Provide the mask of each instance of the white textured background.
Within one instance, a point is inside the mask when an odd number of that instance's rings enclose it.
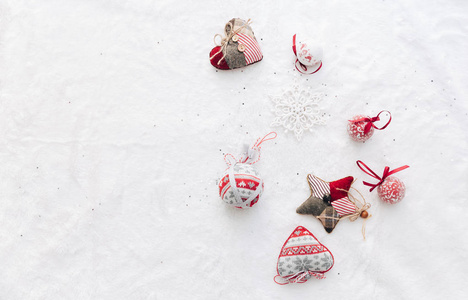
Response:
[[[468,139],[466,129],[468,122],[468,4],[465,0],[439,1],[204,1],[0,0],[0,299],[460,299],[467,294],[468,243],[467,239]],[[301,143],[278,128],[279,138],[263,146],[262,159],[257,165],[265,181],[265,194],[252,210],[242,211],[225,206],[218,197],[217,180],[224,170],[223,153],[238,154],[243,145],[271,131],[272,104],[268,97],[291,87],[295,77],[300,85],[324,94],[323,108],[329,116],[328,124],[305,134]],[[296,215],[295,210],[308,196],[308,172],[331,181],[351,174],[359,179],[355,185],[372,204],[366,242],[361,239],[361,222],[341,221],[333,233],[328,235],[313,217]],[[273,282],[278,254],[285,240],[298,224],[307,227],[335,254],[335,265],[324,281],[313,280],[301,285],[278,286]],[[264,61],[240,70],[217,72],[207,60],[214,34],[223,32],[224,24],[233,17],[253,20],[252,26],[264,53]],[[361,184],[370,178],[354,165],[359,158],[380,173],[387,164],[392,168],[407,164],[412,167],[396,175],[407,185],[407,197],[397,206],[384,205]],[[294,70],[290,39],[296,31],[306,33],[324,47],[324,67],[316,75],[299,77]],[[391,111],[395,120],[365,144],[354,143],[346,136],[346,120],[357,113],[374,115],[384,108]]]

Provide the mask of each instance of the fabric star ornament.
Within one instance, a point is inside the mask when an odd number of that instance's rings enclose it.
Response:
[[[353,176],[349,176],[332,182],[327,182],[313,175],[308,174],[307,178],[311,191],[311,195],[302,205],[297,208],[296,212],[299,214],[312,215],[321,221],[324,228],[328,233],[331,233],[340,219],[340,218],[354,214],[360,211],[355,204],[349,200],[348,196],[349,190],[354,180]]]
[[[320,279],[325,278],[324,273],[330,270],[334,264],[334,259],[332,253],[322,244],[321,244],[311,232],[302,226],[298,226],[289,237],[284,244],[279,255],[277,265],[277,276],[273,277],[275,282],[282,285],[290,283],[303,283],[313,277]]]

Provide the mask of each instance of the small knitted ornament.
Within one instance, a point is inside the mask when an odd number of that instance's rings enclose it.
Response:
[[[322,66],[323,52],[322,47],[316,45],[310,40],[302,40],[296,39],[296,33],[293,37],[293,44],[292,48],[294,53],[297,59],[296,60],[295,66],[298,71],[303,74],[313,74],[320,70]]]
[[[354,180],[353,176],[349,176],[333,182],[327,182],[313,175],[309,174],[307,177],[311,192],[311,196],[295,211],[299,214],[312,215],[321,221],[324,228],[330,234],[334,229],[337,223],[343,218],[349,218],[352,222],[360,216],[365,219],[369,216],[366,210],[370,208],[370,204],[363,202],[359,208],[355,202],[352,202],[349,197],[351,197],[349,191]],[[354,201],[358,200],[353,197]],[[364,226],[363,228],[363,236],[364,234]]]
[[[374,133],[374,128],[378,130],[383,130],[388,126],[391,121],[391,116],[390,112],[386,111],[381,111],[377,116],[372,118],[367,116],[361,115],[355,115],[352,119],[348,121],[347,131],[351,138],[355,141],[364,142],[370,138]],[[383,112],[387,112],[389,116],[389,120],[383,127],[379,128],[375,126],[374,122],[380,121],[380,114]]]
[[[225,158],[228,168],[219,182],[219,191],[221,199],[226,203],[237,208],[249,208],[257,203],[263,191],[264,185],[259,173],[253,164],[259,161],[260,157],[261,144],[266,141],[276,138],[277,134],[275,132],[271,132],[262,139],[259,138],[238,160],[231,154],[226,154]]]
[[[378,195],[381,200],[385,202],[390,204],[394,204],[400,202],[404,198],[406,189],[404,183],[396,177],[390,175],[394,174],[410,167],[406,165],[401,167],[390,171],[389,166],[385,167],[382,177],[379,176],[374,172],[366,165],[362,161],[358,160],[356,163],[362,171],[380,181],[375,184],[368,183],[363,181],[363,184],[371,187],[370,192],[377,188]]]
[[[298,226],[292,233],[286,241],[283,246],[280,253],[277,264],[277,276],[273,277],[275,282],[282,285],[292,283],[303,283],[312,277],[319,279],[325,278],[324,274],[332,268],[334,264],[334,259],[332,254],[325,246],[321,244],[311,232],[302,226]]]
[[[225,38],[218,34],[215,35],[215,41],[216,47],[213,48],[210,53],[210,62],[215,67],[222,70],[226,70],[238,68],[246,66],[262,60],[263,56],[260,47],[250,26],[250,18],[247,22],[238,18],[233,18],[225,26]],[[216,43],[216,37],[221,37],[220,45]]]

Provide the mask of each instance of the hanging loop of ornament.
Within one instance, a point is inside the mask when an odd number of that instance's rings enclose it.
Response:
[[[277,132],[270,132],[262,138],[258,138],[252,146],[248,148],[247,153],[243,153],[239,159],[237,159],[231,154],[227,154],[223,157],[229,168],[230,167],[237,163],[246,163],[251,165],[254,164],[260,160],[261,146],[264,142],[275,139],[277,136]]]
[[[358,160],[356,162],[358,166],[362,171],[376,179],[380,181],[379,182],[375,184],[363,181],[363,184],[367,186],[371,186],[370,191],[371,192],[377,187],[383,183],[387,177],[410,167],[407,165],[391,170],[387,165],[385,168],[382,176],[380,177],[365,164],[362,161]]]
[[[349,120],[350,122],[357,123],[362,122],[366,122],[366,124],[364,128],[364,134],[368,134],[371,129],[371,127],[372,127],[378,130],[382,130],[386,128],[390,123],[392,119],[391,114],[389,111],[385,110],[383,110],[376,116],[371,118],[369,117],[365,117],[354,120]],[[383,126],[379,128],[373,123],[380,120],[380,114],[384,112],[387,112],[389,115],[389,119],[387,123]]]

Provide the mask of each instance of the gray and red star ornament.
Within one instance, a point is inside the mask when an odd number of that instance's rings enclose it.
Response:
[[[363,218],[367,218],[369,213],[364,209],[369,207],[368,206],[359,208],[356,204],[349,199],[349,191],[354,180],[352,176],[345,177],[336,181],[328,182],[323,180],[316,176],[309,174],[307,178],[310,187],[311,193],[310,197],[301,205],[296,209],[297,214],[312,215],[320,220],[325,230],[329,233],[331,233],[341,218],[354,216],[356,220],[359,215]]]

